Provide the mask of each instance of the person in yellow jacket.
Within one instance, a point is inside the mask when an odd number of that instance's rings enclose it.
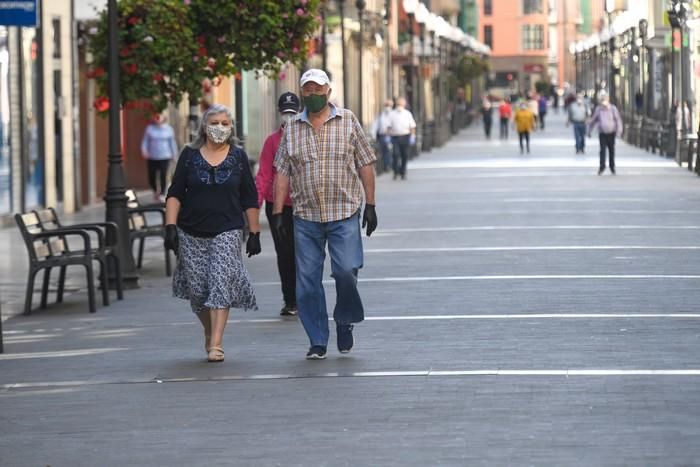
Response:
[[[530,110],[525,102],[520,102],[513,118],[515,128],[519,136],[520,151],[522,155],[525,149],[522,141],[525,141],[527,153],[530,153],[530,132],[534,131],[536,122],[534,113]]]

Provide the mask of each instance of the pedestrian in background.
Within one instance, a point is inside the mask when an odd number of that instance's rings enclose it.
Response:
[[[168,171],[171,160],[175,159],[178,153],[178,148],[173,128],[167,122],[167,117],[163,114],[156,114],[153,118],[151,123],[145,129],[141,144],[141,154],[147,163],[148,181],[153,193],[155,202],[164,202]]]
[[[537,126],[538,121],[539,107],[539,101],[536,94],[537,93],[531,92],[528,98],[527,104],[529,109],[532,113],[534,117]]]
[[[298,96],[291,92],[285,92],[279,97],[277,107],[281,122],[280,127],[266,138],[259,157],[256,179],[259,206],[265,205],[265,212],[269,225],[272,225],[272,215],[274,200],[274,183],[277,172],[273,163],[284,129],[288,123],[296,117],[300,107],[300,102]],[[296,272],[293,227],[292,200],[287,193],[282,211],[282,220],[286,230],[291,234],[284,237],[279,236],[276,229],[271,229],[277,260],[277,265],[280,278],[284,304],[280,312],[280,316],[293,316],[297,315],[296,290]]]
[[[364,310],[357,286],[358,271],[363,265],[363,251],[360,226],[360,213],[364,191],[365,207],[362,217],[362,225],[368,237],[376,228],[374,163],[376,156],[358,120],[351,111],[334,106],[328,102],[331,91],[329,78],[323,70],[310,69],[301,76],[300,85],[305,111],[286,126],[274,163],[278,171],[272,224],[282,237],[289,234],[284,227],[282,210],[290,182],[294,212],[294,231],[297,271],[297,301],[299,308],[299,316],[310,342],[306,359],[325,359],[329,337],[329,328],[323,280],[323,269],[327,243],[337,297],[333,317],[336,324],[337,346],[341,353],[348,353],[354,345],[353,325],[364,320]]]
[[[248,273],[242,260],[241,246],[244,226],[247,220],[250,233],[246,245],[248,256],[259,254],[261,250],[259,234],[257,192],[246,153],[238,146],[232,128],[233,121],[229,108],[214,103],[203,115],[194,141],[184,148],[178,160],[166,203],[165,247],[176,251],[177,264],[173,278],[173,292],[175,297],[189,300],[191,307],[204,327],[206,353],[210,362],[224,361],[223,336],[230,308],[257,309],[255,294]]]
[[[512,115],[512,108],[508,98],[505,98],[500,105],[498,110],[500,119],[500,139],[508,139],[508,129]]]
[[[400,176],[402,180],[406,179],[407,160],[410,152],[415,144],[416,130],[417,125],[411,112],[406,107],[406,99],[402,97],[397,100],[396,108],[389,114],[389,125],[388,130],[392,137],[393,153],[393,177],[395,181]]]
[[[585,153],[585,145],[586,123],[588,116],[588,110],[584,102],[583,96],[579,94],[574,102],[569,105],[567,112],[567,127],[570,123],[573,126],[575,141],[576,154]]]
[[[371,126],[371,133],[375,138],[378,143],[382,159],[383,171],[388,171],[393,167],[392,140],[389,130],[391,121],[390,116],[394,105],[392,99],[387,99],[384,103],[384,107]]]
[[[525,149],[530,153],[530,133],[536,128],[536,120],[534,114],[525,102],[520,102],[514,116],[514,125],[519,137],[520,154],[523,154]]]
[[[540,95],[538,101],[538,114],[540,129],[545,129],[545,118],[547,114],[548,110],[548,98],[544,95]]]
[[[623,122],[619,112],[615,105],[611,104],[606,93],[599,94],[599,104],[595,109],[588,125],[588,136],[590,137],[594,127],[598,126],[600,147],[600,162],[598,175],[602,175],[606,167],[606,151],[607,149],[610,172],[615,175],[615,137],[621,137],[623,130]]]
[[[487,139],[490,139],[491,135],[492,122],[493,114],[493,107],[491,102],[488,97],[484,97],[482,101],[482,107],[481,109],[484,132]]]

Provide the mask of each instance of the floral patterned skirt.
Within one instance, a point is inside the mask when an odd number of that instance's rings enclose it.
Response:
[[[211,309],[240,308],[246,310],[258,310],[255,294],[249,275],[242,260],[242,232],[238,230],[227,231],[211,238],[194,237],[178,228],[179,250],[177,262],[173,278],[173,295],[178,298],[189,300],[193,311],[197,313]]]

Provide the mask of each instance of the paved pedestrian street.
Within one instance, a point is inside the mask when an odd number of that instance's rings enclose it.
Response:
[[[297,319],[280,319],[281,296],[271,238],[265,226],[262,255],[246,260],[255,283],[260,311],[232,313],[225,339],[226,362],[206,364],[201,327],[185,302],[172,298],[158,246],[151,246],[138,290],[127,291],[125,300],[88,315],[82,275],[68,273],[75,290],[63,304],[5,321],[5,353],[0,356],[0,465],[5,466],[502,466],[700,466],[700,179],[672,161],[618,142],[617,175],[598,176],[597,138],[587,139],[586,155],[574,154],[573,132],[557,114],[550,116],[547,129],[533,134],[531,154],[520,156],[516,139],[486,141],[477,123],[444,145],[409,162],[407,181],[394,181],[389,173],[377,178],[378,231],[365,241],[365,264],[359,280],[368,320],[355,327],[356,345],[350,354],[341,356],[335,347],[334,332],[326,361],[305,361],[308,342]],[[13,277],[1,277],[17,309],[26,268],[24,254],[16,254]],[[326,265],[327,300],[332,311],[335,290]]]

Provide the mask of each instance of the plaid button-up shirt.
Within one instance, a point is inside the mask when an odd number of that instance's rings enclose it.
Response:
[[[359,169],[376,161],[375,153],[356,117],[350,110],[335,107],[331,105],[331,115],[316,131],[312,126],[305,111],[287,124],[275,157],[274,164],[279,173],[290,178],[294,215],[306,220],[316,222],[330,222],[350,218],[360,207],[363,200],[363,189],[359,175]]]

